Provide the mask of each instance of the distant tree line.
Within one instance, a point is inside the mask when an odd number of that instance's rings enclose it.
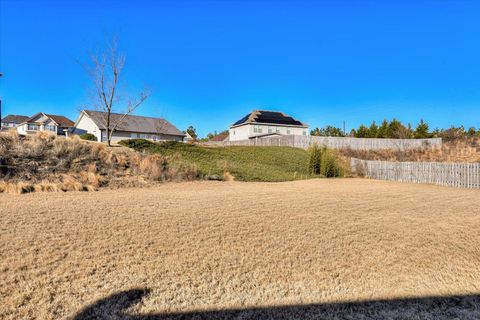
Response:
[[[422,119],[414,128],[409,124],[404,124],[396,119],[390,120],[392,121],[385,120],[379,125],[374,121],[368,126],[362,124],[357,128],[351,130],[349,134],[346,134],[342,129],[329,125],[322,128],[316,128],[310,131],[312,136],[324,136],[341,137],[346,136],[362,138],[383,138],[406,139],[414,139],[440,137],[446,140],[448,140],[471,137],[480,137],[480,128],[477,130],[473,127],[466,129],[462,126],[458,127],[453,126],[448,129],[435,129],[431,131],[429,125]]]

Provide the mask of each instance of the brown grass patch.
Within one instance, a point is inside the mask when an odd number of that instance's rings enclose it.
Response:
[[[465,162],[469,163],[480,162],[480,138],[466,138],[451,141],[447,141],[443,143],[441,148],[410,150],[401,151],[397,150],[370,150],[370,151],[346,149],[340,150],[341,154],[347,157],[351,157],[368,160],[399,161],[426,162]]]
[[[65,319],[73,316],[99,299],[133,288],[147,288],[152,291],[128,311],[133,314],[162,313],[183,311],[260,307],[264,306],[390,299],[417,296],[447,296],[479,293],[480,255],[480,213],[478,209],[479,191],[356,179],[320,179],[285,183],[227,183],[201,182],[161,185],[156,188],[108,190],[92,193],[53,193],[18,196],[0,194],[0,223],[0,319]],[[381,314],[383,303],[378,303],[367,317],[360,315],[350,319],[407,319],[416,315],[400,308],[393,314]],[[471,300],[457,319],[475,319],[479,314],[478,300]],[[316,317],[330,319],[335,317],[319,311]],[[107,319],[110,311],[108,305],[100,310]],[[432,315],[417,317],[423,319],[439,319]],[[252,317],[246,312],[242,318]],[[428,315],[429,307],[422,308]],[[301,312],[293,318],[302,318]]]
[[[188,165],[178,156],[148,156],[123,148],[107,148],[104,144],[83,141],[76,136],[69,138],[57,137],[49,132],[40,132],[34,136],[21,137],[14,132],[0,133],[0,181],[4,181],[0,187],[0,192],[23,193],[58,190],[67,191],[84,191],[95,190],[101,187],[119,187],[123,186],[140,185],[146,180],[155,182],[193,180],[197,178],[196,168]]]

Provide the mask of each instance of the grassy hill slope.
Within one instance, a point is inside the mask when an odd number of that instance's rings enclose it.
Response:
[[[220,147],[207,147],[182,143],[155,143],[141,139],[124,140],[120,143],[124,146],[132,148],[138,151],[144,151],[150,153],[159,153],[165,155],[170,155],[179,154],[183,160],[196,165],[201,175],[206,176],[216,175],[222,178],[226,171],[234,176],[235,180],[244,181],[270,181],[274,182],[295,180],[308,178],[308,153],[304,150],[296,148],[286,147],[260,147],[242,146]]]

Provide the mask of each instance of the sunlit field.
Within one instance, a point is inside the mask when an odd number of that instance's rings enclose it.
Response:
[[[95,192],[39,193],[22,195],[0,194],[0,319],[85,319],[89,318],[140,319],[148,315],[152,318],[308,319],[480,319],[480,299],[476,296],[480,291],[480,191],[354,179],[318,179],[280,183],[204,182],[171,183],[149,188],[130,188]]]

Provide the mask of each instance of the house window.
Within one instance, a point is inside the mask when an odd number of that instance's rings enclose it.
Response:
[[[305,130],[303,130],[303,135],[306,136],[307,135],[307,131]]]
[[[289,129],[287,129],[287,135],[290,135],[291,134],[291,130]]]
[[[27,126],[27,130],[32,131],[37,131],[39,130],[39,126],[36,124],[28,124]]]
[[[131,133],[131,138],[134,139],[138,138],[138,134],[136,133]]]
[[[254,133],[262,133],[262,129],[261,126],[257,125],[254,125]]]
[[[55,132],[56,130],[54,125],[45,125],[45,130]]]
[[[273,131],[273,129],[272,128],[268,128],[268,133],[272,133]]]
[[[145,134],[140,134],[140,138],[143,139],[148,139],[148,136]]]

